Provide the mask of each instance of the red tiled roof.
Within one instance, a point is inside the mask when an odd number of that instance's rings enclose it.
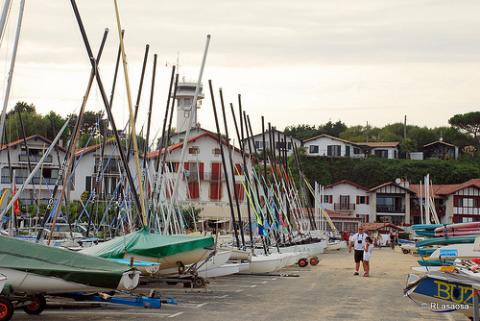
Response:
[[[349,180],[344,179],[331,184],[325,186],[325,188],[331,188],[338,185],[343,184],[351,185],[359,189],[362,189],[366,191],[370,190],[368,188],[356,183]]]
[[[5,150],[7,147],[10,148],[14,147],[20,144],[23,144],[23,138],[21,138],[6,144],[5,144],[0,147],[0,151]],[[49,145],[53,142],[52,141],[45,137],[41,135],[35,134],[36,135],[32,135],[25,138],[27,142],[28,141],[34,139],[38,139],[43,141]],[[65,152],[66,152],[65,148],[62,147],[57,144],[57,148]]]
[[[208,137],[213,139],[217,141],[218,139],[217,135],[212,132],[208,131],[206,131],[202,133],[189,139],[187,143],[191,143],[203,138],[204,137]],[[178,142],[180,143],[173,144],[167,147],[167,151],[171,152],[180,148],[183,146],[184,142]],[[158,157],[159,154],[159,150],[155,150],[148,153],[147,152],[147,157],[148,159],[156,157]],[[242,152],[238,148],[224,141],[223,144],[230,146],[232,148],[238,152]],[[162,155],[165,151],[164,147],[160,152]]]
[[[435,197],[436,196],[447,196],[453,194],[458,191],[467,188],[471,187],[475,187],[480,189],[480,177],[475,179],[471,179],[463,183],[457,184],[432,184],[431,189]],[[417,184],[410,185],[411,190],[415,192],[418,196],[420,193],[420,186],[421,185]]]
[[[381,230],[387,228],[391,228],[397,230],[403,231],[404,230],[400,227],[396,225],[389,223],[365,223],[361,225],[362,228],[367,231],[372,231]]]

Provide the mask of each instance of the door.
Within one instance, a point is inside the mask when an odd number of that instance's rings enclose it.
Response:
[[[343,210],[348,210],[349,208],[349,203],[350,203],[349,199],[349,195],[340,195],[340,209]]]

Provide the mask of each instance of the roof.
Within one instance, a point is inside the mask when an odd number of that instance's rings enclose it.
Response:
[[[208,131],[206,131],[202,133],[191,138],[186,142],[188,143],[192,143],[196,141],[205,137],[207,137],[211,138],[215,140],[218,140],[218,136],[212,132]],[[180,143],[173,144],[167,147],[166,149],[170,152],[171,152],[183,147],[184,142],[178,142]],[[165,152],[165,148],[161,148],[163,149],[161,151],[157,150],[147,153],[147,157],[148,159],[156,157],[160,154],[159,153],[163,154]],[[241,150],[234,146],[224,141],[223,144],[229,145],[231,147],[237,152],[241,152]]]
[[[389,223],[365,223],[361,225],[362,228],[367,231],[374,231],[381,230],[387,228],[391,228],[397,230],[403,231],[404,230],[400,227],[396,225]]]
[[[429,147],[433,145],[440,144],[450,147],[455,147],[455,145],[439,140],[435,141],[424,145],[423,147],[426,148],[424,147]]]
[[[96,144],[94,145],[93,145],[77,149],[76,149],[75,153],[75,157],[81,156],[85,154],[87,154],[93,152],[97,150],[101,147],[101,144]],[[107,139],[106,144],[109,145],[116,142],[115,141],[112,137],[111,139]]]
[[[304,140],[304,143],[315,140],[321,138],[326,137],[324,138],[329,138],[335,140],[342,141],[342,142],[354,145],[358,145],[360,144],[356,143],[337,137],[326,134],[322,134],[315,136],[311,138],[307,139]]]
[[[216,135],[216,133],[214,132],[201,127],[193,127],[192,126],[191,131],[198,130],[211,133],[212,134]],[[177,132],[169,136],[172,137],[180,135],[185,135],[186,131],[181,131],[183,132]]]
[[[351,185],[359,189],[361,189],[366,191],[370,190],[368,188],[356,183],[349,180],[344,179],[331,184],[325,186],[325,188],[331,188],[338,185],[343,184]]]
[[[457,184],[431,184],[431,190],[435,196],[447,196],[453,194],[458,191],[467,188],[471,187],[475,187],[480,189],[480,178],[471,179],[463,183]],[[418,196],[420,193],[420,184],[413,184],[409,186]]]
[[[281,133],[283,136],[285,132],[278,130],[274,127],[272,127],[272,132],[277,133]],[[301,141],[301,140],[290,135],[287,135],[285,134],[288,138],[292,138],[294,140]],[[257,134],[252,136],[249,138],[253,138],[255,137],[263,135],[261,134],[263,133],[259,133]],[[268,137],[269,130],[267,129],[266,128],[265,132]],[[248,138],[243,139],[245,140]],[[267,139],[268,141],[268,138]]]
[[[41,135],[36,134],[26,137],[25,139],[28,143],[28,141],[38,139],[43,141],[50,146],[53,142],[49,139]],[[0,151],[4,150],[8,147],[9,148],[16,147],[16,146],[24,143],[23,137],[7,144],[2,145],[0,149]],[[61,147],[57,142],[56,148],[60,149],[61,151],[66,152],[65,148]]]
[[[370,189],[371,192],[375,191],[383,187],[391,185],[395,185],[395,186],[404,190],[411,193],[415,193],[412,189],[402,186],[392,181],[390,181],[371,188]]]
[[[382,148],[380,147],[389,148],[394,148],[399,146],[400,144],[400,142],[363,142],[359,143],[355,143],[361,146],[364,146],[374,148]]]

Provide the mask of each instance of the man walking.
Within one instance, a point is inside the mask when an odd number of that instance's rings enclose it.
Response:
[[[349,245],[349,253],[351,253],[353,246],[354,252],[355,270],[354,275],[359,275],[360,262],[363,261],[364,248],[365,240],[368,236],[364,231],[362,227],[360,225],[358,228],[358,232],[353,235],[350,240]]]

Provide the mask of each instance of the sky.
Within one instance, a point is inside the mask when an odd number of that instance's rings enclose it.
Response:
[[[236,94],[242,94],[244,107],[251,116],[255,132],[260,131],[260,116],[279,128],[297,124],[319,125],[328,121],[342,120],[349,125],[366,124],[377,126],[402,121],[405,114],[409,124],[428,126],[445,126],[454,114],[478,110],[480,98],[480,36],[480,1],[416,0],[364,0],[360,1],[302,0],[221,0],[188,1],[144,0],[118,0],[123,26],[126,30],[125,41],[132,90],[136,95],[145,44],[150,44],[150,52],[159,54],[153,109],[153,133],[160,128],[165,108],[171,66],[179,60],[181,76],[188,80],[197,79],[207,33],[212,35],[203,82],[212,79],[216,94],[220,86],[223,90],[226,102],[236,102]],[[9,109],[19,100],[35,104],[39,112],[45,113],[52,110],[64,115],[77,111],[81,103],[90,71],[90,65],[69,0],[49,0],[45,1],[27,1]],[[109,93],[118,42],[113,0],[79,0],[78,4],[94,53],[98,48],[104,29],[109,28],[109,37],[100,65],[100,74]],[[14,36],[19,0],[13,0],[8,26],[0,48],[0,86],[4,92]],[[120,78],[113,108],[117,123],[125,123],[129,116],[124,79]],[[150,93],[152,59],[150,55],[137,128],[145,125]],[[198,115],[202,126],[211,129],[215,128],[209,95],[206,95]],[[94,111],[103,109],[100,93],[96,85],[91,93],[87,108]]]

